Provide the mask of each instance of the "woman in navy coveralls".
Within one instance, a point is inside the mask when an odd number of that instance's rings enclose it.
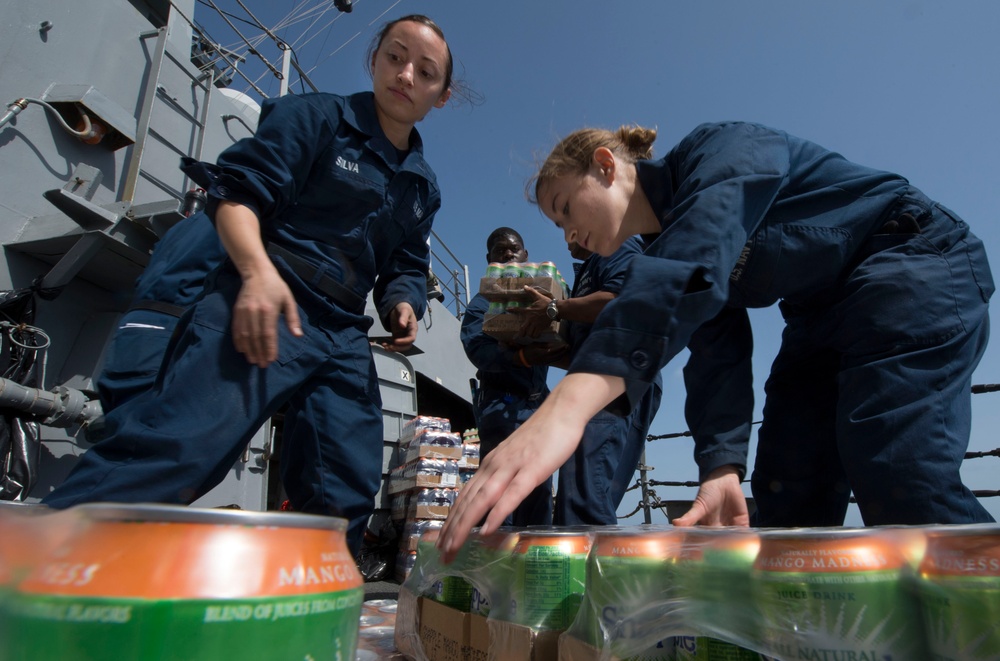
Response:
[[[371,290],[381,320],[394,339],[386,348],[403,351],[413,344],[426,303],[427,239],[441,199],[435,176],[423,158],[421,138],[414,127],[433,107],[441,108],[450,96],[452,57],[440,29],[426,17],[412,16],[393,21],[381,32],[370,59],[374,91],[346,96],[323,93],[296,95],[265,101],[256,134],[221,153],[216,164],[186,162],[186,172],[209,192],[208,211],[230,258],[213,274],[203,297],[182,317],[154,389],[116,408],[106,420],[106,438],[86,452],[68,479],[42,502],[58,508],[94,501],[190,503],[220,482],[256,430],[286,402],[285,437],[280,464],[283,482],[295,511],[341,516],[349,520],[348,544],[357,553],[380,481],[382,454],[381,400],[367,333],[372,320],[364,315],[365,299]]]
[[[535,180],[535,201],[567,238],[606,256],[633,234],[654,235],[645,253],[632,261],[621,294],[605,308],[569,371],[536,414],[492,454],[462,491],[438,544],[452,554],[475,523],[488,513],[485,531],[493,530],[520,498],[571,455],[590,416],[623,392],[634,403],[663,366],[686,346],[692,353],[685,370],[687,420],[693,435],[701,486],[692,509],[674,524],[748,525],[749,518],[740,482],[744,475],[753,404],[751,372],[752,336],[746,308],[779,305],[786,323],[782,343],[765,386],[766,399],[752,481],[759,526],[841,526],[852,490],[866,525],[984,522],[993,519],[962,482],[958,471],[970,438],[971,377],[989,339],[988,301],[995,288],[982,243],[954,213],[923,195],[898,175],[861,166],[815,144],[763,126],[732,122],[700,125],[661,160],[639,160],[655,138],[655,131],[634,127],[612,131],[585,129],[567,136],[550,155]]]

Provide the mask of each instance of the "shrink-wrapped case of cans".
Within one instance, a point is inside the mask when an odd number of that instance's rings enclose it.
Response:
[[[746,661],[850,660],[975,661],[1000,657],[1000,525],[970,525],[856,528],[749,529],[743,528],[603,527],[584,532],[505,528],[487,537],[471,536],[452,563],[444,566],[433,544],[435,531],[421,541],[413,570],[403,589],[413,597],[413,613],[419,612],[421,595],[430,600],[434,584],[446,585],[448,576],[471,584],[472,604],[436,621],[463,623],[468,649],[490,649],[491,658],[558,658],[562,661],[667,661],[671,660]],[[402,637],[422,661],[421,637],[436,635],[405,618],[397,623],[397,643]],[[580,561],[581,544],[590,549]]]
[[[533,339],[520,334],[523,318],[514,310],[531,304],[535,299],[524,287],[533,287],[550,299],[562,300],[568,296],[566,284],[558,270],[552,262],[545,262],[541,264],[529,263],[489,264],[486,276],[481,279],[479,293],[490,301],[490,306],[484,317],[483,332],[502,341],[524,344],[533,343],[564,343],[559,322],[555,321],[551,323],[548,331]]]

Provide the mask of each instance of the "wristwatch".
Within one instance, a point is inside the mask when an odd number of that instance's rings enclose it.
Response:
[[[550,320],[555,321],[559,320],[559,313],[556,300],[552,299],[548,304],[545,310],[547,316]]]

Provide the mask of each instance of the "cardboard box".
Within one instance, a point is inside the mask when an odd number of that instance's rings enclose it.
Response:
[[[561,333],[561,323],[557,321],[550,322],[548,329],[538,336],[533,338],[520,335],[523,319],[519,314],[509,312],[484,318],[483,327],[484,333],[504,342],[513,342],[519,344],[530,344],[534,343],[557,344],[561,345],[566,343],[565,339]]]
[[[400,521],[405,522],[408,513],[410,501],[410,496],[409,492],[401,492],[393,495],[391,502],[390,516],[393,521]]]
[[[450,446],[421,444],[411,444],[405,450],[400,453],[400,464],[406,464],[421,458],[436,459],[450,459],[461,460],[463,451],[461,445]]]
[[[417,597],[405,586],[400,590],[397,611],[395,641],[397,649],[409,658],[420,661],[553,661],[558,658],[558,647],[561,631],[536,632],[524,626],[459,611],[424,597]]]
[[[390,515],[393,521],[401,521],[405,524],[413,521],[434,520],[443,520],[447,518],[451,508],[451,503],[443,504],[434,504],[418,503],[414,494],[410,492],[404,492],[393,497]]]
[[[488,618],[477,614],[469,614],[469,639],[468,644],[464,649],[464,657],[466,661],[493,661],[490,657],[489,651],[490,641]]]
[[[559,661],[600,661],[601,657],[601,651],[585,642],[564,633],[560,638],[558,646],[558,657]],[[618,657],[611,655],[610,661],[619,661]]]
[[[503,277],[499,278],[485,277],[481,279],[479,293],[491,302],[512,301],[530,302],[534,300],[530,293],[524,291],[524,286],[531,286],[537,289],[548,297],[560,300],[565,298],[564,290],[559,282],[551,276],[540,276],[536,277],[512,278]]]
[[[498,620],[488,620],[489,637],[488,648],[492,649],[489,661],[552,661],[558,658],[558,641],[562,631],[543,631],[537,632],[525,626]]]
[[[423,597],[417,597],[405,586],[400,589],[397,608],[396,629],[394,641],[398,650],[411,659],[422,661],[465,661],[467,650],[471,648],[470,639],[470,615]]]
[[[479,293],[492,302],[506,302],[517,301],[527,304],[535,300],[533,296],[524,290],[525,285],[534,287],[550,298],[561,300],[565,298],[565,293],[559,281],[550,276],[519,278],[493,278],[485,277],[481,279]],[[548,330],[535,338],[518,336],[523,319],[518,314],[504,313],[484,317],[483,332],[501,341],[523,344],[540,343],[549,343],[566,344],[560,332],[560,322],[552,322]]]
[[[429,599],[421,597],[419,633],[424,652],[429,661],[465,661],[464,650],[470,646],[469,637],[470,633],[469,624],[470,614],[462,612]]]
[[[395,632],[394,633],[395,648],[409,659],[418,659],[423,652],[419,648],[419,615],[420,599],[412,592],[404,586],[400,590],[398,594]]]
[[[466,468],[477,468],[480,464],[480,456],[481,450],[478,443],[474,444],[470,443],[465,443],[462,447],[462,456],[459,460],[459,466],[460,470]]]
[[[450,512],[452,505],[429,505],[417,504],[411,501],[406,518],[410,520],[445,520]]]
[[[394,468],[390,473],[388,493],[392,495],[419,488],[455,488],[459,486],[458,459],[418,459]],[[444,463],[437,465],[432,462],[452,462],[447,467]]]

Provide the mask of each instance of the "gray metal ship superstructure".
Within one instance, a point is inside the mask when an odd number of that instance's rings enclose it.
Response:
[[[4,347],[33,360],[26,371],[0,381],[0,403],[10,425],[33,427],[27,438],[0,443],[6,465],[3,499],[35,502],[63,479],[88,444],[82,427],[101,413],[92,389],[106,345],[159,236],[181,218],[182,200],[192,185],[178,168],[181,155],[211,161],[222,150],[253,132],[260,106],[250,97],[227,87],[225,51],[205,42],[193,25],[195,0],[85,0],[69,3],[62,0],[0,0],[2,59],[0,70],[0,245],[0,288],[9,298],[20,294],[36,311],[28,324],[10,317],[3,325]],[[459,264],[433,264],[445,284],[446,296],[432,296],[414,350],[404,356],[373,348],[384,402],[386,468],[392,462],[401,423],[417,414],[448,417],[459,430],[472,427],[470,380],[476,372],[460,348],[458,315],[467,301],[467,268]],[[280,415],[258,432],[225,481],[196,504],[260,510],[277,507],[283,497],[271,470],[280,436]],[[388,497],[380,493],[377,515],[387,516]],[[431,246],[435,256],[451,254],[443,245]],[[385,334],[376,322],[372,335]],[[209,55],[224,64],[212,65]]]

